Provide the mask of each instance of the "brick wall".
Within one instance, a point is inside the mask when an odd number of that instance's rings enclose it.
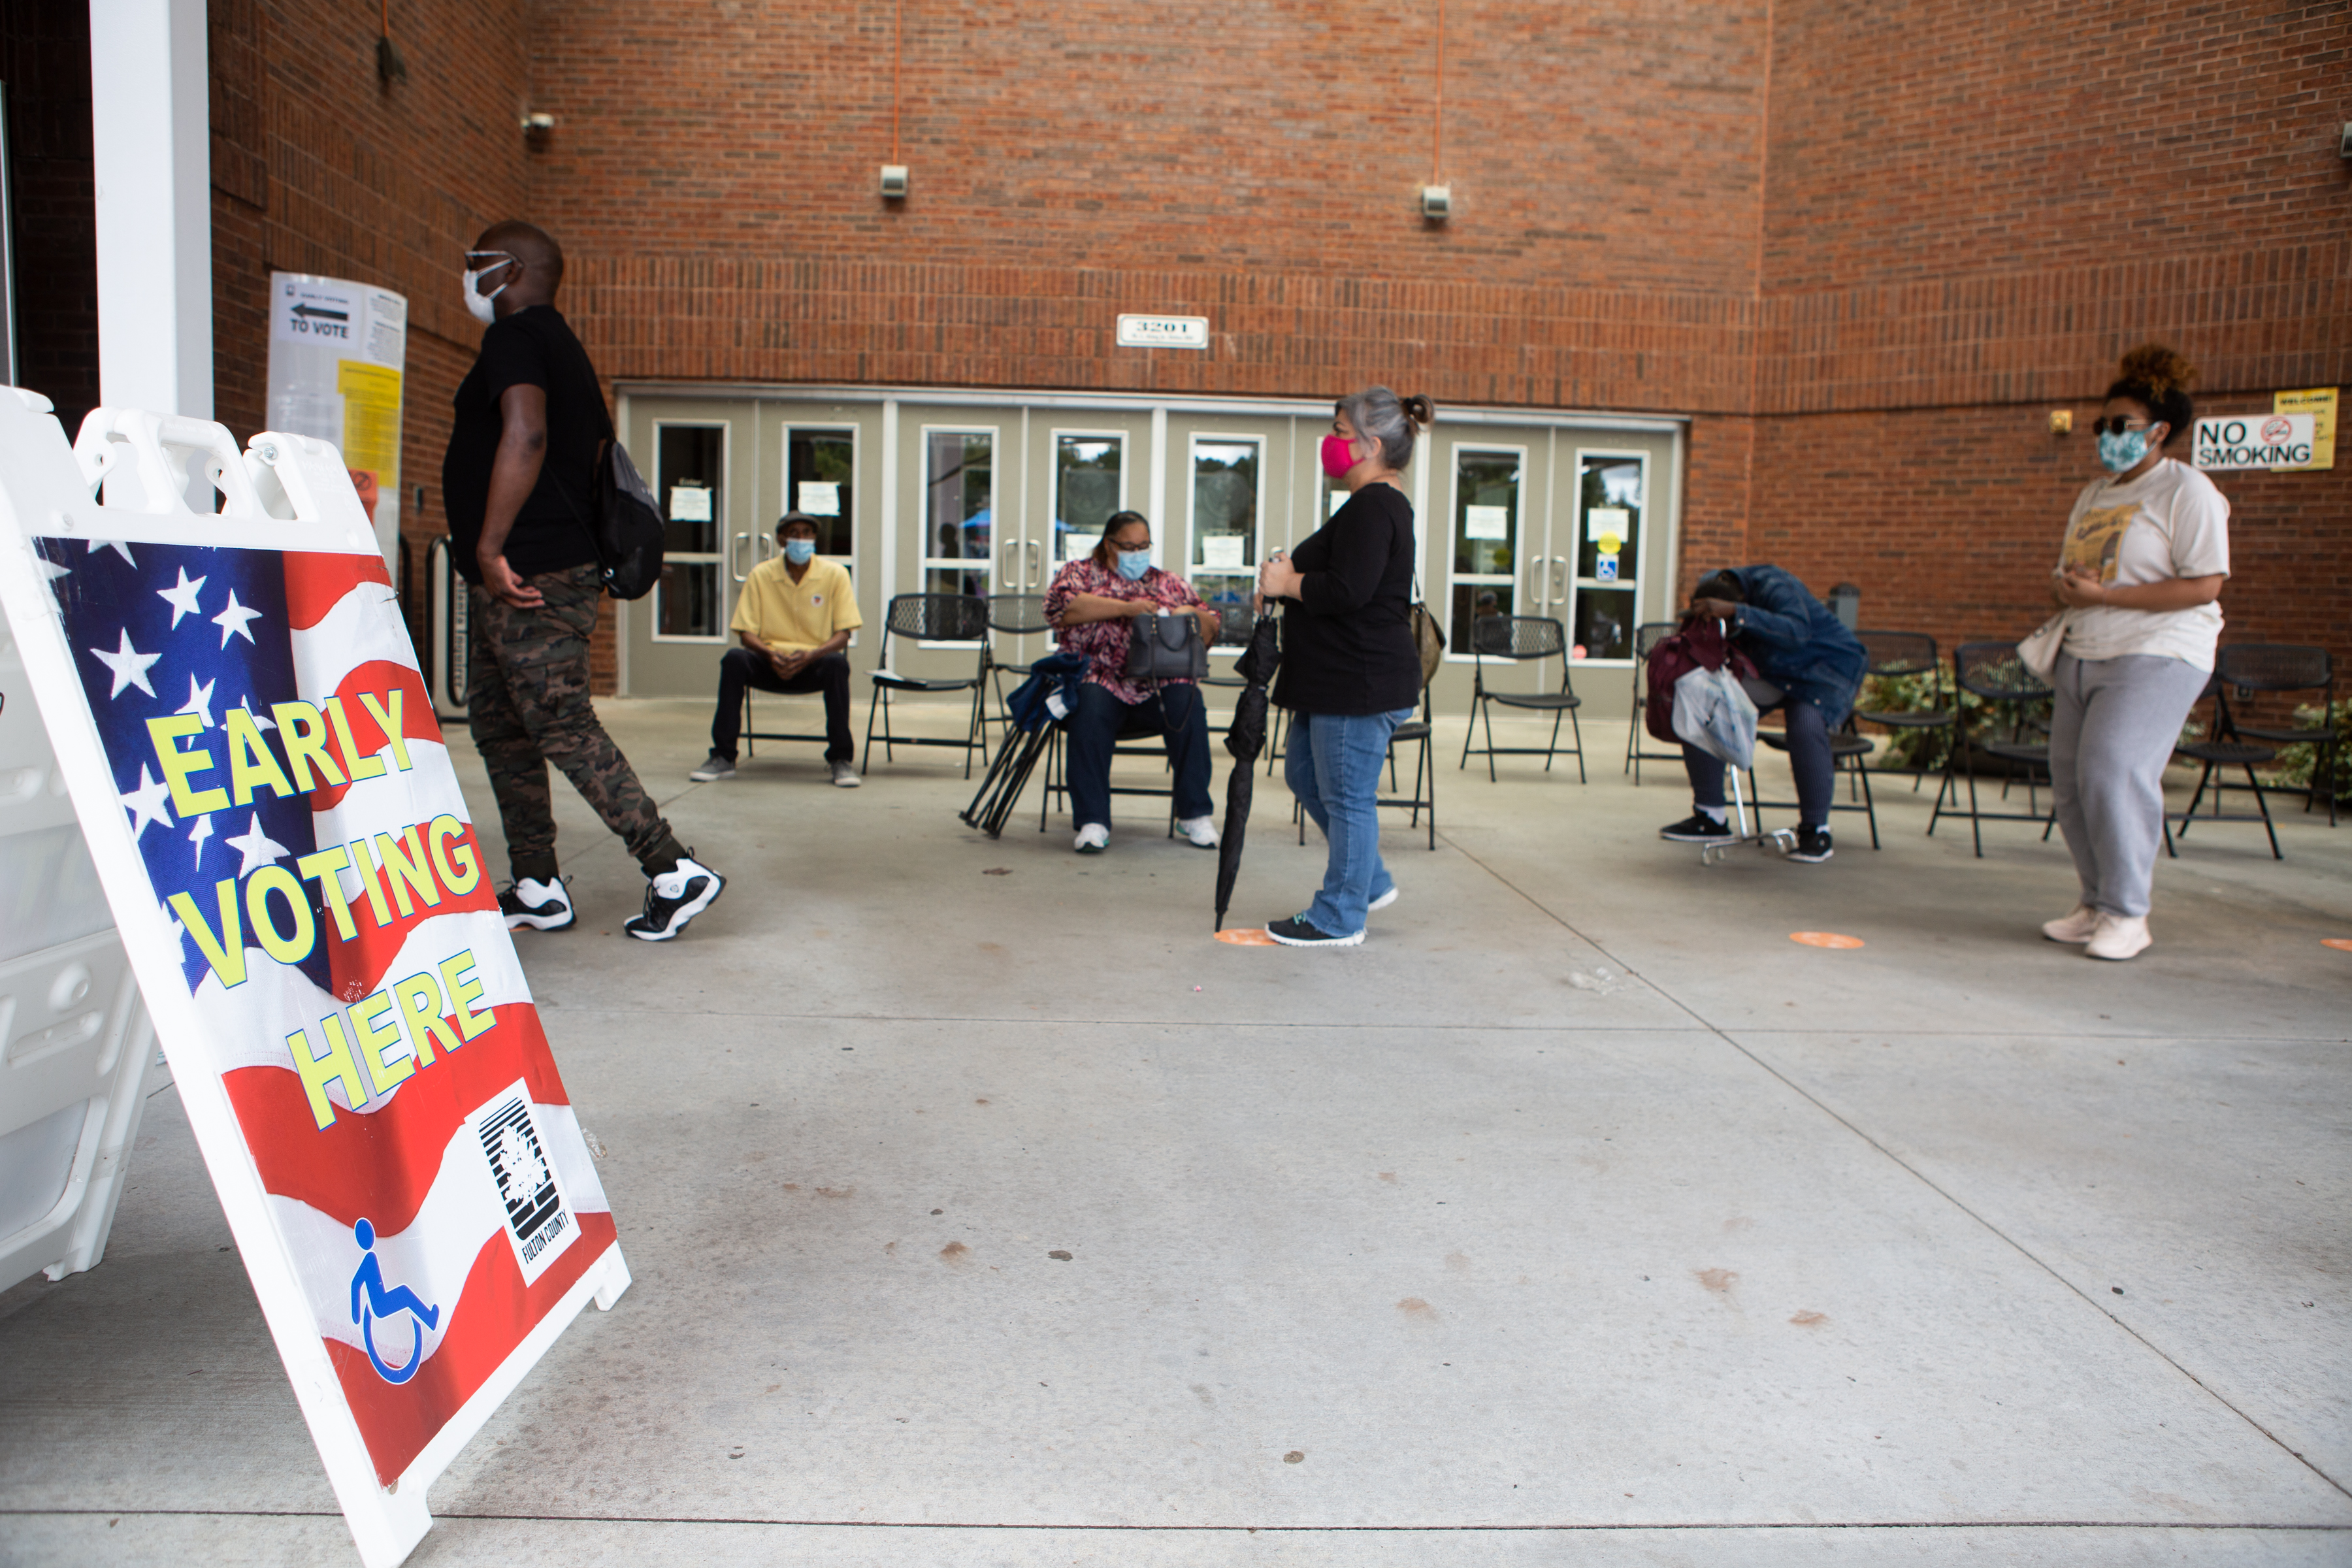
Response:
[[[2027,618],[2088,441],[2051,442],[2047,409],[2089,410],[2123,348],[2158,336],[2199,359],[2213,409],[2260,407],[2273,388],[2352,383],[2352,180],[2332,141],[2352,111],[2352,7],[2330,4],[2000,0],[1963,9],[1916,0],[1601,0],[1576,7],[1449,5],[1442,149],[1433,108],[1434,6],[1398,12],[1205,0],[1182,13],[1111,0],[928,0],[906,6],[898,142],[914,195],[886,205],[873,182],[892,151],[893,11],[732,0],[648,9],[637,0],[395,0],[406,83],[377,82],[373,10],[319,0],[214,0],[212,13],[220,416],[244,435],[261,422],[266,273],[278,267],[378,280],[412,299],[404,470],[430,497],[413,535],[439,532],[437,471],[449,397],[478,336],[455,296],[456,249],[494,217],[524,215],[555,231],[572,257],[564,303],[606,376],[1319,395],[1375,379],[1449,401],[1691,416],[1685,563],[1781,557],[1817,584],[1859,581],[1874,623],[1904,616],[1948,637]],[[82,8],[1,0],[24,226],[58,303],[38,323],[53,396],[94,360],[88,299],[86,91],[70,25]],[[2326,606],[2352,550],[2352,439],[2342,476],[2231,478],[2240,574],[2225,602],[2235,634],[2338,639]],[[1209,316],[1209,353],[1118,351],[1108,340],[1121,310]],[[1413,197],[1432,174],[1455,190],[1452,222],[1422,224]],[[516,121],[526,108],[555,114],[555,132],[527,144]],[[34,148],[66,195],[39,208]],[[20,84],[32,73],[58,83],[46,110]]]

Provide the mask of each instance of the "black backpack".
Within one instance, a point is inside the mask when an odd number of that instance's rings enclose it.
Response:
[[[618,439],[607,438],[600,445],[592,488],[593,516],[588,524],[606,593],[616,599],[635,600],[647,595],[662,573],[665,528],[655,497]]]

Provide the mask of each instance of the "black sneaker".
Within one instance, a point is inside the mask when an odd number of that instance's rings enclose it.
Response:
[[[1730,826],[1702,812],[1696,812],[1690,817],[1659,829],[1659,837],[1664,840],[1687,843],[1704,843],[1727,839],[1733,837]]]
[[[576,916],[561,877],[545,881],[521,878],[499,893],[499,908],[509,931],[526,929],[554,931],[568,929],[576,923]]]
[[[666,942],[681,934],[692,919],[715,901],[724,889],[723,878],[690,858],[682,858],[672,870],[650,879],[644,912],[625,922],[625,931],[631,936],[646,942]]]
[[[1361,930],[1351,935],[1339,936],[1328,933],[1307,922],[1302,916],[1273,921],[1266,928],[1268,936],[1278,944],[1299,947],[1343,947],[1362,944],[1366,933]]]
[[[688,775],[690,782],[703,783],[722,780],[733,776],[737,771],[735,760],[714,752],[704,762]]]
[[[1827,828],[1810,828],[1800,826],[1796,847],[1787,853],[1787,859],[1811,864],[1824,862],[1832,858],[1833,853],[1832,834]]]

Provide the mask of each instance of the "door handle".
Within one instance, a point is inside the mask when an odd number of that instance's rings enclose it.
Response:
[[[1044,585],[1044,562],[1042,542],[1034,541],[1024,541],[1024,545],[1029,556],[1029,568],[1024,581],[1024,586],[1032,588]]]
[[[739,545],[751,537],[748,531],[730,534],[724,554],[724,566],[735,583],[740,584],[747,581],[748,570],[736,570]]]
[[[1022,585],[1020,575],[1020,541],[1007,540],[997,545],[998,576],[1005,590],[1017,591]]]
[[[1552,596],[1555,601],[1563,602],[1568,598],[1570,563],[1569,558],[1562,556],[1549,557],[1554,573],[1554,584]]]

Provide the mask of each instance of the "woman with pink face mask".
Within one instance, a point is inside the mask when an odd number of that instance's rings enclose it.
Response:
[[[1363,942],[1368,912],[1394,903],[1399,893],[1380,856],[1376,795],[1391,733],[1412,713],[1422,685],[1421,663],[1410,624],[1415,545],[1413,511],[1398,482],[1433,410],[1427,397],[1400,398],[1384,385],[1339,399],[1320,454],[1325,473],[1345,483],[1350,499],[1288,557],[1274,552],[1260,568],[1259,590],[1265,599],[1284,602],[1283,655],[1271,700],[1292,712],[1285,765],[1288,784],[1329,844],[1326,877],[1313,902],[1297,916],[1270,922],[1268,936],[1286,946],[1340,947]]]

